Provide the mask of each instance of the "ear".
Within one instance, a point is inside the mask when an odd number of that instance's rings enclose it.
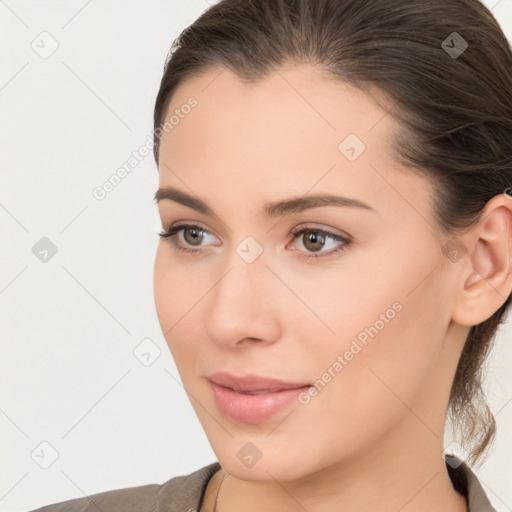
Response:
[[[456,243],[458,248],[461,261],[466,264],[460,275],[458,293],[452,315],[452,320],[460,325],[469,326],[474,326],[490,318],[503,304],[511,294],[512,286],[512,196],[505,194],[496,195],[487,204],[478,223]]]

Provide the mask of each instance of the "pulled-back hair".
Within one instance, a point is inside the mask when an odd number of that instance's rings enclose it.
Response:
[[[167,108],[178,85],[187,78],[209,70],[226,67],[247,83],[255,83],[286,64],[312,64],[325,74],[369,93],[377,90],[381,95],[371,95],[399,123],[400,129],[391,144],[396,161],[428,179],[433,185],[432,208],[441,239],[451,248],[459,235],[477,223],[487,202],[495,196],[512,190],[512,56],[510,45],[496,20],[488,9],[477,0],[222,0],[209,8],[175,40],[166,60],[154,112],[154,156],[158,166],[161,129]],[[469,463],[475,463],[495,440],[496,423],[483,392],[483,365],[491,349],[499,325],[504,322],[511,299],[510,294],[501,307],[486,321],[471,327],[461,355],[451,388],[448,411],[454,432],[458,432],[461,444],[469,453]]]

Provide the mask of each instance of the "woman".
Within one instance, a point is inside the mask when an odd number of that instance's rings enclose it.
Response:
[[[470,465],[482,459],[495,435],[495,422],[482,391],[482,365],[510,304],[512,285],[512,55],[507,40],[491,13],[477,0],[223,0],[206,10],[176,41],[167,60],[155,107],[155,154],[160,180],[156,198],[163,229],[154,267],[155,302],[160,324],[191,402],[219,461],[164,483],[114,490],[41,508],[45,511],[197,510],[201,512],[333,510],[488,512],[494,509]],[[447,413],[461,444],[444,441]]]

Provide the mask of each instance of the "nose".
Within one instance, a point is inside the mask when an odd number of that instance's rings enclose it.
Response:
[[[268,267],[265,258],[261,256],[254,262],[248,263],[244,261],[235,254],[230,260],[225,271],[210,294],[207,310],[205,326],[207,337],[219,346],[226,348],[234,348],[256,342],[266,344],[273,344],[281,336],[280,309],[279,295],[284,292],[278,288],[283,286]]]

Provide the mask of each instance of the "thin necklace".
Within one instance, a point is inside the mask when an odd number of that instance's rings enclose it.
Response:
[[[226,475],[223,475],[221,482],[219,485],[217,492],[215,501],[214,508],[213,512],[217,512],[217,503],[220,490],[220,488]]]

